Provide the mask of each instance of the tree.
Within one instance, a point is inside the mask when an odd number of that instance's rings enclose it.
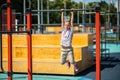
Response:
[[[91,2],[86,5],[86,8],[89,8],[87,9],[91,8],[95,8],[96,4],[99,4],[101,8],[101,15],[102,13],[101,18],[101,23],[104,24],[107,22],[108,22],[108,13],[116,13],[117,10],[114,4],[110,4],[110,6],[106,1],[102,1],[100,2]],[[117,21],[116,20],[116,16],[114,15],[110,15],[110,22],[115,25]],[[94,14],[90,14],[94,17],[92,17],[92,22],[96,22],[94,21],[95,19],[95,15]],[[110,7],[110,12],[109,10]]]
[[[104,24],[108,21],[108,14],[109,12],[114,13],[116,13],[117,9],[116,10],[115,4],[108,4],[107,2],[103,1],[99,2],[91,2],[87,4],[85,4],[85,5],[87,9],[91,8],[95,8],[95,7],[98,3],[101,7],[101,14],[104,14],[102,15],[101,16],[101,23]],[[59,10],[63,8],[64,8],[64,4],[66,1],[66,8],[69,9],[73,8],[76,9],[78,8],[78,4],[79,5],[79,9],[82,9],[82,2],[78,2],[80,3],[73,1],[75,0],[52,0],[54,1],[50,1],[49,5],[49,9]],[[23,13],[23,0],[12,0],[13,6],[12,8],[15,10],[17,11],[15,12],[19,12]],[[61,13],[59,12],[50,12],[50,23],[60,23]],[[110,15],[110,22],[114,25],[115,25],[117,21],[116,22],[117,18],[116,15]],[[37,0],[31,0],[32,2],[32,10],[36,10],[37,8]],[[43,9],[46,10],[47,8],[47,1],[49,0],[43,0]],[[44,12],[43,16],[44,20],[43,22],[46,23],[47,21],[47,12]],[[92,18],[91,21],[92,19],[92,23],[95,23],[95,14],[91,14]],[[82,11],[79,11],[79,14],[80,22],[82,22]],[[86,23],[88,23],[89,19],[89,15],[86,14]],[[7,1],[5,0],[1,0],[0,2],[0,6],[1,5]],[[76,10],[75,13],[75,24],[77,21],[77,19],[76,15],[78,14]],[[33,17],[34,21],[33,19],[34,23],[37,23],[37,21],[36,17]],[[89,12],[95,12],[93,11],[86,11]],[[27,5],[28,3],[27,1],[26,5],[29,6]],[[68,12],[67,15],[70,15]],[[109,9],[110,7],[110,11]]]

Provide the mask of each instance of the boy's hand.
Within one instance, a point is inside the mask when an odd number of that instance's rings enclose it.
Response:
[[[71,12],[72,13],[74,13],[74,9],[72,7]]]
[[[64,12],[64,9],[61,9],[61,12]]]

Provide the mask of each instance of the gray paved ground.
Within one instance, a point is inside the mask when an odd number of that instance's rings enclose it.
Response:
[[[101,63],[101,80],[120,80],[120,53],[112,53],[111,55],[110,53],[110,58],[105,60],[102,60]],[[87,77],[93,80],[95,80],[95,65],[92,66],[92,67],[86,70],[81,73],[80,73],[76,76],[82,76]]]

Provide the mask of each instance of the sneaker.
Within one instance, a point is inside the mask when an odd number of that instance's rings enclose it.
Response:
[[[67,61],[68,70],[70,67],[70,63],[71,62]]]
[[[76,72],[79,70],[78,65],[75,65],[74,68]]]

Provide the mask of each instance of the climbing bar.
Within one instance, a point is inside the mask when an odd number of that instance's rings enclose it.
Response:
[[[66,12],[71,11],[83,11],[90,10],[94,10],[95,12],[95,9],[93,8],[89,8],[91,9],[64,9],[63,11],[68,11]],[[32,12],[60,12],[63,10],[32,10]]]

